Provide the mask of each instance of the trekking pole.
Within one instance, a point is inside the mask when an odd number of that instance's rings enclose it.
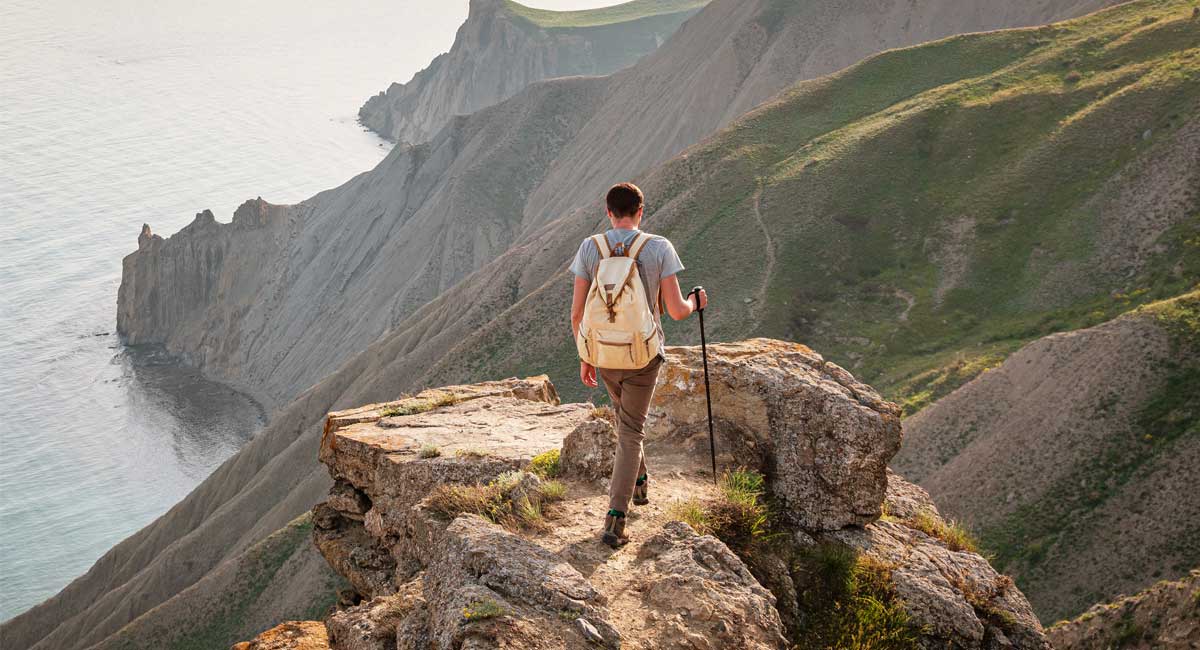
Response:
[[[717,473],[715,455],[715,440],[711,405],[711,401],[704,322],[704,310],[700,305],[700,293],[704,288],[696,285],[687,296],[696,295],[695,303],[699,317],[701,338],[707,413],[710,444],[710,453],[714,484],[717,484]]]

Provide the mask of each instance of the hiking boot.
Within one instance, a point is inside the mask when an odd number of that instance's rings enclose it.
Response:
[[[624,533],[625,528],[626,518],[624,513],[616,510],[610,510],[605,519],[604,530],[602,536],[602,542],[615,549],[625,545],[629,542],[629,537]]]
[[[634,489],[632,500],[632,503],[636,505],[647,505],[650,501],[648,495],[648,476],[644,475],[637,479]]]

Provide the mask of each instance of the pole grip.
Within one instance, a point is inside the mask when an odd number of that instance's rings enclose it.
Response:
[[[687,295],[689,299],[693,294],[697,296],[696,302],[695,304],[697,307],[696,311],[701,313],[704,309],[699,307],[699,293],[703,290],[703,286],[697,285],[691,289]]]

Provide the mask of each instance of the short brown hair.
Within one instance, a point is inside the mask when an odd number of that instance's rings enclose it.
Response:
[[[611,187],[606,196],[607,209],[617,218],[634,216],[644,203],[644,197],[642,191],[635,185],[631,183],[620,183]]]

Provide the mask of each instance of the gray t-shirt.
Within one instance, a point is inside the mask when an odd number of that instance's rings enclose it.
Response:
[[[663,237],[646,233],[651,239],[645,243],[637,261],[639,274],[652,309],[658,299],[661,280],[677,273],[685,268],[670,241]],[[576,276],[592,282],[593,274],[600,261],[600,255],[593,241],[589,238],[582,242],[570,268]],[[616,254],[622,254],[624,247],[630,243],[640,230],[610,229],[605,234],[610,245]],[[661,321],[655,311],[660,339],[665,343]]]

